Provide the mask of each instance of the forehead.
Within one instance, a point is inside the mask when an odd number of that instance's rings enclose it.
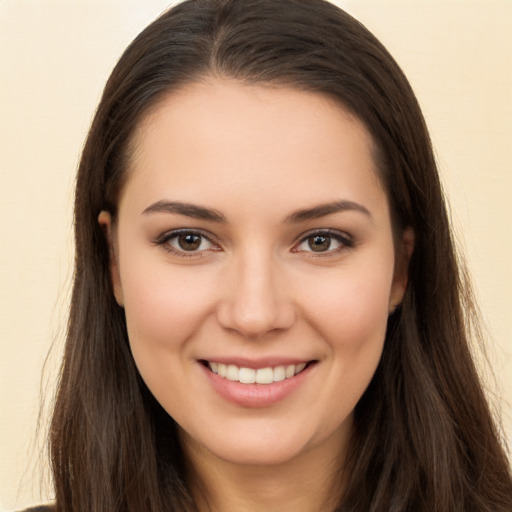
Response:
[[[298,200],[314,202],[339,199],[340,194],[357,195],[363,189],[381,198],[382,192],[373,155],[373,142],[365,126],[337,102],[324,95],[281,86],[247,85],[238,81],[212,80],[192,84],[167,96],[145,117],[136,130],[133,141],[126,188],[137,188],[140,196],[144,189],[150,196],[179,193],[182,200],[194,200],[198,195],[214,202],[228,200],[235,195],[264,198],[277,204],[283,200],[283,191]]]

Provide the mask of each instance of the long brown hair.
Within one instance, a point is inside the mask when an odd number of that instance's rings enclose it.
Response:
[[[512,509],[512,483],[509,466],[485,398],[468,347],[468,327],[472,309],[471,294],[457,264],[451,232],[427,129],[415,96],[401,70],[383,46],[358,21],[325,0],[187,0],[168,11],[144,30],[125,51],[108,81],[85,144],[76,182],[75,217],[76,256],[73,292],[64,361],[51,429],[51,452],[56,494],[57,512],[130,512],[191,511],[195,509],[185,482],[185,464],[174,422],[154,399],[137,372],[128,344],[124,315],[113,296],[109,273],[109,249],[96,218],[101,210],[108,210],[115,218],[118,195],[123,186],[131,136],[143,117],[171,92],[208,74],[255,83],[283,84],[333,97],[362,121],[374,138],[379,174],[388,194],[396,232],[410,225],[415,233],[415,249],[410,262],[408,286],[402,306],[390,317],[383,355],[373,380],[356,407],[354,436],[344,476],[347,480],[339,510],[345,512],[405,512],[508,511]]]

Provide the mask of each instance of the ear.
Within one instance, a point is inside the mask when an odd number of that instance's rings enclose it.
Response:
[[[403,232],[402,237],[397,251],[396,258],[395,269],[389,302],[389,314],[392,314],[401,303],[408,283],[408,269],[410,259],[414,250],[415,238],[413,229],[411,227],[407,227]]]
[[[115,298],[117,302],[121,307],[124,306],[124,300],[120,277],[118,259],[118,253],[111,213],[103,210],[100,213],[98,217],[98,221],[104,233],[109,249],[109,265],[111,281]]]

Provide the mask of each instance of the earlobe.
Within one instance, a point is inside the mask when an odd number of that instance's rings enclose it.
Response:
[[[102,210],[98,216],[98,221],[104,233],[109,249],[109,265],[111,282],[115,298],[120,307],[124,307],[124,302],[120,278],[117,249],[115,245],[115,234],[111,215],[109,212]]]
[[[400,305],[404,296],[408,281],[408,269],[410,260],[414,250],[415,240],[414,230],[410,227],[407,227],[403,233],[399,251],[397,253],[396,258],[395,271],[389,304],[389,315],[393,314]]]

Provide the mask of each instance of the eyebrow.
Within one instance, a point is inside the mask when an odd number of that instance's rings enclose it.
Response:
[[[160,213],[166,213],[177,214],[193,218],[227,224],[227,219],[223,214],[217,210],[183,202],[175,201],[160,200],[152,204],[145,209],[141,214]],[[285,217],[284,223],[296,224],[324,217],[325,216],[344,211],[356,211],[364,214],[372,219],[373,218],[369,210],[361,204],[347,200],[340,200],[318,205],[308,208],[298,210]]]
[[[320,218],[332,214],[345,211],[354,211],[362,213],[372,219],[373,218],[369,210],[364,206],[356,202],[345,200],[340,200],[314,206],[310,208],[298,210],[292,213],[285,218],[285,223],[290,223],[295,224]]]
[[[222,213],[217,210],[204,207],[188,203],[173,201],[162,200],[152,204],[145,209],[141,214],[160,213],[167,213],[183,215],[188,217],[220,223],[227,223],[227,219]]]

